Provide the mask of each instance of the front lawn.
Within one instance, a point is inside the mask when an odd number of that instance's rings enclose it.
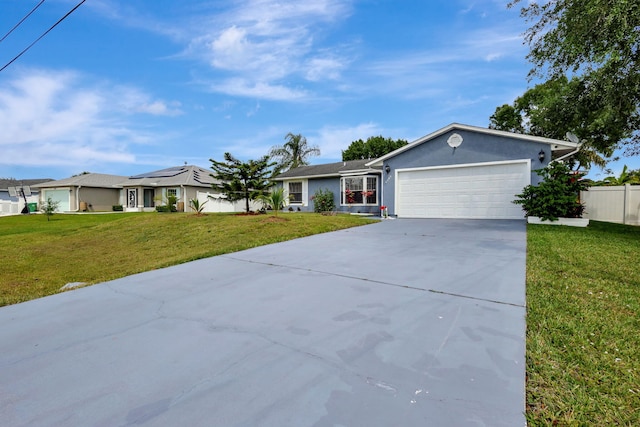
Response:
[[[588,228],[579,228],[537,225],[528,225],[527,289],[527,419],[530,426],[640,426],[640,228],[592,221]]]
[[[0,306],[21,302],[55,293],[67,283],[78,282],[92,284],[198,259],[306,236],[365,224],[371,221],[360,217],[347,215],[326,216],[307,213],[282,213],[276,217],[272,215],[211,214],[202,216],[186,213],[140,213],[130,214],[116,213],[114,214],[54,215],[49,222],[44,215],[9,216],[0,218],[0,257],[2,264],[0,279]]]

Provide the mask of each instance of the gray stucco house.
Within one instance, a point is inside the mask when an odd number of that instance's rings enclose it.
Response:
[[[571,142],[519,134],[454,123],[414,141],[403,147],[377,159],[362,160],[296,168],[279,175],[276,180],[284,187],[290,198],[292,207],[305,211],[313,211],[312,197],[317,188],[328,189],[334,193],[334,201],[339,211],[379,214],[382,205],[390,215],[403,218],[467,218],[490,219],[520,219],[524,217],[521,207],[511,203],[526,185],[538,183],[539,178],[535,170],[546,166],[552,159],[565,159],[578,152],[580,146]]]

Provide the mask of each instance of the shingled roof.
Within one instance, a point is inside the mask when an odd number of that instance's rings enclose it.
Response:
[[[85,187],[90,187],[105,188],[109,187],[116,188],[120,188],[122,181],[127,178],[124,176],[93,173],[86,173],[71,177],[59,180],[51,181],[35,185],[32,187],[39,188],[70,187],[80,186]]]
[[[211,175],[213,171],[196,166],[188,165],[173,167],[151,172],[129,177],[129,178],[120,183],[123,187],[140,186],[165,187],[185,185],[195,187],[210,187],[216,181]]]
[[[283,180],[293,178],[299,178],[303,177],[308,178],[314,178],[338,176],[360,172],[379,172],[380,168],[373,168],[365,166],[365,164],[372,161],[371,159],[344,161],[333,163],[305,166],[292,169],[279,175],[275,180]]]
[[[8,190],[8,187],[25,186],[32,186],[54,180],[49,178],[45,179],[28,179],[20,180],[9,178],[0,178],[0,190]]]

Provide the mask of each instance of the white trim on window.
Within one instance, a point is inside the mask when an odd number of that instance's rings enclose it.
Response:
[[[340,183],[340,206],[377,206],[379,198],[379,175],[361,175],[359,176],[349,176],[341,178]],[[351,200],[348,199],[347,190],[352,191],[353,196],[352,196]],[[365,193],[373,193],[368,195]]]
[[[287,180],[283,182],[283,186],[285,193],[285,197],[289,197],[290,184],[301,184],[301,200],[294,202],[290,200],[288,202],[289,205],[296,206],[308,206],[308,179],[290,179],[292,180]]]

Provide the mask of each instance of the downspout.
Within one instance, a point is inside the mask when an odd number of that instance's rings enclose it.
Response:
[[[187,212],[186,211],[187,208],[185,204],[186,200],[186,191],[183,184],[180,185],[181,191],[181,197],[183,200],[183,212]]]
[[[381,194],[380,207],[385,206],[386,206],[384,202],[384,172],[385,174],[384,167],[384,163],[383,166],[381,173],[380,188],[381,186]],[[384,213],[381,208],[380,216],[383,217],[384,217]]]
[[[79,212],[80,209],[79,204],[80,203],[79,198],[79,193],[81,186],[82,185],[78,185],[76,191],[76,209],[73,211],[78,212]]]

